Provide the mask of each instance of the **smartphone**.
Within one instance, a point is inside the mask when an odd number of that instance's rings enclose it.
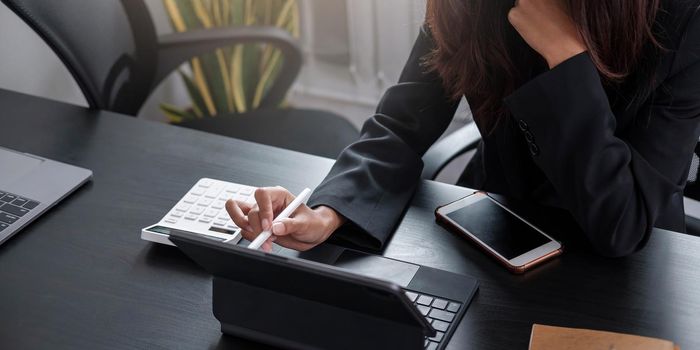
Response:
[[[495,258],[512,273],[521,274],[563,253],[562,245],[551,237],[507,208],[484,192],[477,192],[471,195],[451,203],[437,208],[435,212],[437,221],[455,233],[468,239],[476,244],[488,254]]]

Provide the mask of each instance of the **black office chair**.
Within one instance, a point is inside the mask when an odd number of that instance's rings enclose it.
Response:
[[[276,27],[240,27],[190,31],[158,37],[144,0],[66,0],[56,1],[34,0],[3,0],[1,1],[27,23],[53,50],[66,66],[78,84],[91,108],[107,110],[135,116],[156,87],[173,71],[193,57],[212,52],[218,48],[247,43],[267,42],[280,49],[284,57],[283,67],[258,110],[234,117],[211,118],[186,122],[180,125],[205,131],[327,157],[335,158],[343,148],[358,138],[359,131],[344,118],[329,112],[304,109],[277,109],[300,71],[302,57],[297,42],[288,32]]]

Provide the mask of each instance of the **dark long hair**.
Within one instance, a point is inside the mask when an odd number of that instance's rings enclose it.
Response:
[[[506,113],[501,100],[530,78],[534,69],[545,66],[544,60],[530,48],[510,24],[507,18],[508,13],[513,6],[513,0],[428,0],[427,23],[436,43],[436,49],[426,60],[427,66],[439,74],[449,95],[455,99],[467,96],[475,118],[484,120],[487,125],[495,126]],[[645,56],[650,48],[662,49],[653,32],[654,24],[661,5],[659,0],[564,0],[596,66],[606,87],[620,85],[642,65],[648,65]]]

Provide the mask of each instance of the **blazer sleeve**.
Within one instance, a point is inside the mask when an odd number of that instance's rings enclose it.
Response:
[[[423,58],[433,50],[434,43],[427,29],[422,28],[398,83],[387,91],[381,100],[374,116],[367,120],[362,129],[360,139],[343,151],[325,179],[316,189],[309,200],[309,207],[324,205],[334,209],[348,220],[347,226],[335,233],[330,239],[372,250],[381,250],[393,231],[409,201],[419,181],[423,165],[421,158],[431,145],[445,132],[455,113],[458,103],[447,98],[440,79],[435,73],[428,72],[423,63]]]
[[[654,94],[655,98],[639,111],[631,131],[617,132],[616,121],[596,68],[586,52],[574,57],[526,84],[504,100],[528,142],[535,162],[541,168],[581,227],[596,250],[601,254],[615,257],[628,255],[641,248],[645,243],[660,213],[673,199],[680,200],[694,149],[700,134],[700,24],[697,18],[686,28],[686,37],[676,53],[671,72]]]

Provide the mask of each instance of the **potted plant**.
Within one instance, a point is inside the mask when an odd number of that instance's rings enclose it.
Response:
[[[191,106],[183,108],[169,104],[161,104],[161,108],[172,124],[191,119],[212,117],[222,114],[232,115],[249,112],[259,107],[262,100],[282,65],[283,58],[279,50],[268,44],[245,44],[216,50],[214,53],[191,59],[187,65],[189,69],[180,69],[179,73],[187,89],[191,102]],[[163,0],[164,7],[174,30],[180,32],[191,30],[236,26],[276,26],[287,30],[298,39],[300,33],[299,9],[296,0]]]

